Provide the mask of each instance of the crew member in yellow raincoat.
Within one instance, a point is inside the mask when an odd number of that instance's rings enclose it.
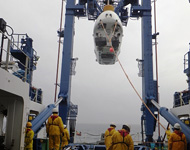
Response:
[[[187,150],[187,144],[186,137],[181,131],[180,123],[179,125],[177,122],[174,126],[174,131],[170,136],[168,143],[168,150]]]
[[[168,142],[171,134],[170,127],[168,126],[166,131],[165,132],[167,136],[167,140]]]
[[[112,135],[117,131],[115,130],[116,126],[115,123],[111,123],[110,125],[110,129],[109,127],[105,132],[104,139],[105,137],[105,142],[106,150],[108,150],[108,149],[111,145],[111,139]]]
[[[27,127],[25,131],[25,145],[24,150],[33,150],[33,141],[34,133],[32,129],[31,130],[32,124],[31,122],[27,122],[26,127]]]
[[[130,134],[129,135],[130,131],[130,127],[127,125],[123,125],[122,129],[115,132],[112,136],[112,143],[109,149],[110,150],[134,150],[134,143]]]
[[[49,117],[46,125],[46,131],[49,136],[49,150],[59,150],[60,146],[60,141],[61,135],[64,131],[64,127],[61,117],[58,116],[58,109],[56,108],[54,108],[52,112],[53,114],[53,115]]]
[[[64,127],[64,133],[61,139],[62,140],[61,149],[62,149],[69,144],[70,137],[69,132],[65,124]]]

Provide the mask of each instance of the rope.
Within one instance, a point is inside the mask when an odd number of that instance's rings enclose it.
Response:
[[[56,77],[55,90],[54,102],[56,102],[57,92],[57,85],[58,77],[59,67],[59,63],[60,49],[61,42],[61,38],[59,35],[59,39],[58,52],[57,64]],[[62,0],[61,11],[60,25],[60,33],[61,31],[62,25],[63,11],[63,1],[65,0]]]
[[[157,122],[158,120],[158,123],[162,126],[165,131],[166,129],[155,116],[149,108],[141,97],[139,93],[138,92],[129,78],[120,61],[116,53],[115,52],[114,48],[112,47],[114,46],[111,46],[113,50],[114,54],[116,57],[118,61],[121,68],[129,82],[132,87],[137,95],[138,95],[139,98],[150,113],[155,119]],[[100,21],[105,32],[107,39],[108,37],[109,42],[111,42],[103,25],[102,21]],[[112,45],[112,43],[109,44]]]
[[[109,37],[104,27],[102,20],[100,20],[100,22],[106,35],[107,39],[108,39],[111,46],[113,48],[111,40],[112,40],[116,27],[118,22],[116,21],[118,20],[116,20],[113,31],[110,38]]]
[[[141,97],[140,95],[132,83],[124,69],[118,57],[115,53],[115,50],[114,53],[122,69],[130,84],[138,96],[139,98],[148,110],[151,114],[158,122],[162,127],[166,130],[165,128],[155,116],[149,108]]]

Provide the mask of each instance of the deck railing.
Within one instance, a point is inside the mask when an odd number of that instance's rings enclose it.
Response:
[[[190,91],[185,91],[181,92],[176,92],[174,95],[174,101],[173,105],[174,109],[176,107],[178,107],[190,104]]]
[[[28,63],[29,63],[30,59],[20,48],[19,45],[19,43],[16,44],[15,45],[13,36],[8,36],[0,31],[0,36],[3,37],[0,41],[1,43],[1,51],[2,49],[0,56],[1,54],[0,67],[15,75],[20,78],[25,82],[28,80],[27,77],[27,72],[29,72],[30,71]],[[17,51],[18,50],[26,56],[25,58],[26,58],[25,64],[22,63],[17,59],[12,56],[10,51],[11,47],[14,48],[16,47]],[[23,73],[19,71],[19,65],[23,66],[24,69],[25,67],[24,74]]]

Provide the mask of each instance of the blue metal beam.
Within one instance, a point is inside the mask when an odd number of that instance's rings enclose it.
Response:
[[[31,121],[32,125],[32,128],[35,134],[37,134],[40,130],[43,126],[44,128],[45,122],[50,116],[51,116],[53,108],[57,107],[57,106],[62,100],[62,98],[60,98],[55,104],[51,104],[49,105],[41,112]]]
[[[62,57],[62,62],[61,73],[60,88],[59,97],[63,97],[63,101],[59,104],[59,114],[65,124],[67,124],[67,119],[70,101],[70,97],[71,79],[71,66],[73,54],[73,47],[74,29],[74,21],[75,9],[69,9],[75,7],[75,0],[68,0],[66,6],[65,22],[64,33],[64,39]]]
[[[121,0],[118,4],[116,8],[115,6],[115,10],[114,10],[117,15],[119,16],[119,12],[122,7],[123,9],[124,0]]]
[[[151,1],[149,0],[143,0],[142,3],[142,8],[146,10],[144,11],[142,11],[142,22],[141,26],[142,34],[142,52],[143,68],[142,87],[142,95],[143,99],[147,105],[151,110],[154,114],[154,111],[157,109],[151,104],[150,100],[153,99],[155,100],[156,99],[156,95],[153,78],[153,71],[152,44],[152,33],[151,14]],[[155,120],[148,110],[145,108],[143,112],[143,114],[145,121],[144,120],[145,127],[146,141],[152,142],[150,141],[154,140],[152,139],[154,130]]]
[[[47,106],[35,119],[31,121],[32,125],[32,129],[36,135],[41,128],[45,122],[49,117],[49,115],[50,117],[52,113],[52,109],[56,107],[54,104],[51,104]]]

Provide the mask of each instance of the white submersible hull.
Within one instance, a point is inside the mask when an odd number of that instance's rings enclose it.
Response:
[[[115,55],[119,56],[121,43],[122,42],[123,30],[121,21],[118,15],[112,10],[106,10],[100,14],[95,23],[93,34],[95,44],[95,48],[96,60],[99,64],[106,64],[104,65],[114,64],[117,60]]]

